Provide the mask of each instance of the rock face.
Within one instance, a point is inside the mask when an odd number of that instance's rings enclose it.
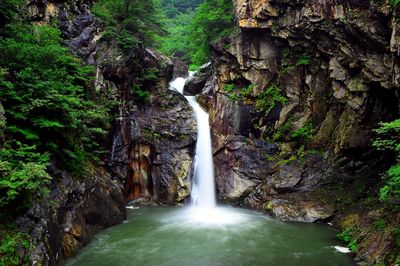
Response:
[[[294,2],[261,0],[239,1],[235,2],[235,13],[241,30],[236,36],[224,39],[213,47],[215,73],[213,78],[209,76],[201,80],[213,80],[213,84],[203,90],[203,104],[210,110],[218,180],[222,184],[237,184],[241,193],[232,195],[232,199],[241,198],[261,180],[265,180],[277,193],[285,193],[302,184],[308,183],[304,189],[308,189],[326,179],[319,169],[310,169],[306,171],[310,176],[306,177],[302,171],[304,162],[293,166],[283,163],[300,157],[295,153],[303,153],[302,149],[327,150],[327,155],[322,157],[319,163],[321,169],[331,169],[332,160],[345,155],[352,156],[358,151],[363,152],[369,148],[373,129],[379,121],[392,120],[399,114],[398,87],[400,80],[400,63],[396,45],[397,23],[394,18],[389,26],[374,17],[380,16],[390,21],[390,15],[373,4],[356,1],[300,1]],[[284,103],[276,101],[267,113],[257,107],[271,87],[278,88],[285,99]],[[263,138],[279,143],[281,156],[270,155],[259,148]],[[289,133],[304,128],[308,125],[312,127],[309,139],[296,141]],[[238,182],[238,173],[219,169],[234,168],[239,164],[245,166],[243,172],[250,174],[255,168],[258,173],[251,180],[243,174]],[[244,98],[239,93],[245,88],[251,88]],[[308,156],[305,161],[311,166],[315,160]],[[222,198],[230,199],[225,193],[221,193]],[[250,155],[254,149],[259,156]],[[246,151],[243,155],[243,147],[250,147]],[[230,167],[225,166],[231,161]]]
[[[105,228],[121,223],[125,218],[125,205],[129,202],[172,204],[183,202],[189,194],[192,163],[196,133],[195,121],[190,107],[182,95],[168,89],[168,83],[175,76],[187,75],[187,66],[181,62],[175,61],[143,46],[139,46],[128,54],[118,48],[117,40],[102,40],[102,29],[90,11],[91,1],[33,1],[26,6],[27,16],[33,23],[44,24],[57,20],[65,42],[73,53],[87,63],[96,66],[96,78],[94,84],[96,91],[108,99],[120,103],[112,110],[115,115],[113,127],[110,131],[109,158],[100,166],[90,166],[84,178],[74,181],[69,174],[52,167],[51,173],[55,180],[52,188],[51,197],[52,206],[45,202],[36,204],[29,212],[18,220],[20,230],[27,232],[33,237],[36,246],[31,255],[33,261],[42,265],[58,265],[65,259],[72,256],[90,241],[96,233]],[[0,107],[0,123],[4,120]],[[0,124],[0,142],[2,134],[2,124]]]
[[[399,117],[399,85],[400,81],[399,34],[398,20],[385,5],[379,5],[372,1],[337,1],[235,0],[235,14],[240,31],[234,36],[223,39],[213,46],[213,65],[214,73],[203,78],[203,89],[191,89],[191,94],[201,93],[201,102],[210,113],[217,184],[220,199],[237,205],[265,210],[275,216],[289,221],[313,222],[331,220],[336,211],[336,223],[347,204],[347,193],[351,193],[351,200],[356,201],[369,193],[367,188],[378,184],[376,178],[381,170],[381,158],[371,150],[372,129],[381,121],[389,121]],[[368,265],[375,263],[374,254],[379,254],[379,261],[391,262],[389,251],[384,252],[378,248],[364,249],[356,257]],[[392,237],[382,236],[381,241],[394,241]],[[349,213],[362,207],[353,206]],[[343,187],[350,189],[345,194]],[[355,189],[356,182],[359,188]]]
[[[206,84],[209,80],[213,72],[212,65],[211,63],[207,63],[203,65],[202,65],[198,71],[191,77],[188,79],[185,85],[184,90],[184,94],[187,95],[191,96],[199,94],[203,89]]]
[[[61,264],[63,260],[73,256],[93,238],[96,233],[103,229],[120,223],[126,218],[124,197],[121,192],[122,189],[121,184],[118,180],[113,180],[110,175],[105,169],[86,169],[84,180],[76,181],[71,178],[70,174],[59,170],[52,166],[50,171],[54,179],[51,192],[49,198],[44,202],[36,203],[27,214],[21,217],[17,220],[17,224],[20,230],[29,233],[35,242],[35,248],[31,252],[31,257],[33,265],[40,263],[42,265],[56,265]]]
[[[116,176],[125,183],[124,194],[127,202],[136,203],[149,203],[174,204],[183,202],[189,196],[192,164],[196,137],[196,125],[191,108],[183,96],[176,92],[168,89],[168,81],[173,77],[173,65],[170,59],[146,48],[141,59],[143,64],[140,68],[149,69],[157,69],[156,78],[145,83],[146,89],[149,93],[149,98],[141,102],[136,101],[131,88],[128,84],[134,82],[134,78],[139,76],[141,70],[126,61],[114,62],[115,55],[109,53],[102,53],[103,57],[97,56],[99,62],[104,62],[99,66],[97,83],[100,89],[105,91],[109,90],[114,91],[116,97],[120,97],[119,117],[116,119],[111,144],[110,166]]]
[[[18,218],[17,223],[19,230],[29,233],[33,240],[34,249],[30,253],[33,265],[57,265],[62,264],[64,260],[75,255],[77,251],[89,243],[96,233],[105,228],[119,224],[126,218],[125,201],[123,194],[123,182],[110,174],[111,170],[102,166],[86,165],[84,175],[78,180],[73,179],[70,173],[59,170],[56,166],[58,162],[52,162],[49,172],[53,179],[49,198],[44,202],[35,202],[34,206],[24,215]],[[97,41],[96,34],[99,29],[95,24],[94,16],[89,11],[89,1],[34,1],[27,4],[25,16],[33,23],[42,25],[58,20],[62,36],[68,46],[74,54],[90,64],[96,64],[93,54],[97,48]],[[1,143],[3,122],[5,122],[3,109],[0,104],[0,145]]]

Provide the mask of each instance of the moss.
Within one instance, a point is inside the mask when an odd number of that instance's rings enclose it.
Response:
[[[162,140],[162,135],[159,133],[153,131],[153,130],[146,128],[142,129],[142,131],[143,137],[149,140]]]

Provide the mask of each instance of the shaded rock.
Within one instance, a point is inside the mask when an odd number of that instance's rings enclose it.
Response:
[[[297,161],[295,161],[289,164],[284,164],[280,165],[276,171],[268,181],[271,184],[275,191],[282,193],[290,191],[293,191],[295,188],[300,182],[302,178],[302,171],[298,171],[302,168],[301,167]]]
[[[173,79],[180,77],[187,78],[189,74],[189,67],[182,61],[177,58],[173,58],[172,61],[174,66],[174,70]]]
[[[276,217],[285,221],[302,222],[313,223],[319,221],[324,221],[333,217],[334,213],[334,209],[330,206],[321,202],[318,197],[310,193],[293,193],[291,194],[286,194],[280,195],[276,198],[274,197],[265,205],[265,209],[270,212]]]
[[[32,237],[35,244],[35,248],[31,253],[32,261],[44,265],[54,265],[59,264],[65,259],[76,255],[77,251],[89,243],[96,233],[105,228],[121,223],[126,217],[125,208],[125,204],[122,192],[122,184],[112,178],[104,169],[92,170],[93,172],[87,171],[84,182],[73,180],[69,174],[59,170],[52,166],[51,173],[54,179],[48,201],[36,203],[24,216],[18,218],[17,223],[19,230],[29,233]]]
[[[211,77],[213,73],[213,68],[211,62],[210,62],[201,66],[199,70],[190,78],[187,80],[184,89],[184,94],[187,95],[196,95],[202,92],[203,88],[204,88],[206,83]]]
[[[218,151],[214,156],[216,180],[220,199],[231,202],[237,203],[244,198],[261,183],[261,181],[268,173],[270,167],[266,160],[262,155],[263,151],[251,144],[246,142],[245,138],[237,136],[226,146]]]

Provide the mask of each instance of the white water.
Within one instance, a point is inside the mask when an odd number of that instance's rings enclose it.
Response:
[[[225,227],[235,225],[245,224],[250,217],[233,208],[217,207],[216,201],[215,182],[211,140],[209,120],[209,116],[198,103],[195,96],[185,96],[188,102],[191,106],[195,115],[197,123],[197,137],[196,152],[194,162],[194,174],[191,194],[192,202],[191,207],[182,212],[180,212],[175,216],[169,217],[174,221],[179,223],[183,220],[185,225],[195,228],[204,227],[209,227],[213,228],[222,226]],[[187,78],[177,78],[170,83],[170,89],[175,90],[183,95],[184,86]],[[170,220],[167,224],[174,224]]]
[[[208,113],[202,108],[196,100],[196,96],[185,96],[188,102],[191,106],[195,114],[197,125],[197,136],[196,153],[194,161],[194,173],[191,196],[192,200],[192,206],[201,208],[204,210],[198,212],[199,214],[208,209],[210,210],[216,207],[216,203],[214,169],[212,154],[211,136],[210,134],[209,117]],[[184,86],[187,78],[178,77],[170,83],[170,88],[178,91],[183,95]],[[191,76],[194,73],[190,73]]]

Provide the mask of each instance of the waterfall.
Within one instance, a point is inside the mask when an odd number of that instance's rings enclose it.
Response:
[[[192,108],[194,112],[197,124],[197,135],[196,152],[194,162],[194,173],[191,196],[192,200],[192,206],[197,207],[210,209],[216,207],[214,168],[212,154],[211,136],[210,132],[209,117],[208,113],[202,108],[196,100],[196,96],[185,96],[185,97]],[[184,86],[187,79],[179,77],[170,83],[170,88],[177,91],[183,95]],[[190,73],[191,76],[194,73]]]

